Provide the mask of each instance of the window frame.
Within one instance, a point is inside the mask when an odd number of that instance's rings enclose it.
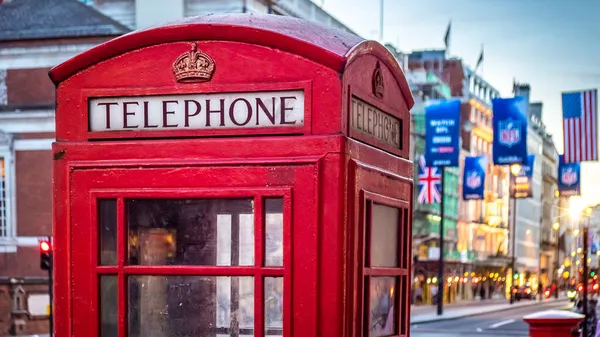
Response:
[[[409,335],[409,328],[410,298],[408,294],[411,282],[409,271],[412,253],[409,248],[412,237],[410,231],[410,203],[406,201],[361,189],[360,194],[360,212],[359,217],[360,221],[359,228],[359,260],[360,266],[359,290],[361,302],[359,316],[362,323],[361,331],[365,337],[371,336],[369,332],[370,312],[369,296],[371,277],[395,277],[396,296],[394,303],[394,327],[395,333],[385,337],[404,337]],[[398,267],[386,267],[371,267],[371,244],[372,222],[372,207],[373,203],[398,209],[397,230],[398,239],[397,254]]]
[[[292,218],[292,188],[288,187],[279,188],[201,188],[179,189],[163,188],[118,190],[104,189],[90,189],[90,223],[93,227],[90,231],[90,271],[95,277],[91,277],[90,296],[98,301],[95,306],[97,310],[89,331],[94,336],[100,336],[101,317],[100,302],[100,276],[113,275],[117,277],[117,307],[118,337],[128,336],[128,276],[135,276],[241,276],[250,276],[254,278],[254,337],[266,336],[264,295],[266,277],[283,277],[283,317],[282,336],[291,336],[292,302],[292,233],[293,229]],[[254,265],[248,266],[198,266],[188,265],[172,266],[168,265],[158,266],[149,266],[129,265],[128,228],[126,206],[127,199],[243,199],[252,199],[254,220]],[[265,201],[272,198],[283,198],[283,266],[266,266],[265,250],[266,246],[266,228]],[[99,253],[101,248],[98,207],[98,202],[102,199],[115,199],[117,204],[116,211],[117,261],[116,265],[101,265]]]
[[[5,137],[4,141],[8,143],[0,145],[0,159],[4,160],[4,166],[5,174],[4,178],[5,186],[5,196],[6,220],[5,224],[6,228],[6,235],[2,237],[2,233],[0,230],[0,253],[5,252],[16,252],[17,241],[16,234],[16,215],[14,206],[15,198],[15,191],[14,187],[16,184],[14,152],[8,144],[11,144],[11,139],[4,136],[0,135],[0,139]]]

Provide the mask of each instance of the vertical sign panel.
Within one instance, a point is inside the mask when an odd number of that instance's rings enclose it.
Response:
[[[533,192],[532,188],[533,184],[533,173],[535,161],[535,155],[528,155],[526,163],[522,165],[520,170],[517,176],[511,174],[510,185],[510,196],[517,199],[524,198],[533,198]]]
[[[515,97],[504,99],[499,98],[493,100],[493,130],[494,134],[493,145],[493,162],[497,165],[525,164],[527,159],[527,102],[525,97]]]
[[[465,160],[463,178],[463,200],[480,200],[484,199],[484,191],[486,175],[486,169],[488,165],[488,160],[487,156],[466,156]]]
[[[425,109],[426,131],[426,142],[425,159],[427,167],[441,167],[445,166],[452,167],[458,166],[459,156],[460,107],[461,103],[459,99],[450,101],[438,101],[428,105]]]
[[[564,156],[560,154],[559,158],[558,175],[558,188],[561,196],[576,196],[580,195],[580,163],[570,163],[568,164],[564,162]]]

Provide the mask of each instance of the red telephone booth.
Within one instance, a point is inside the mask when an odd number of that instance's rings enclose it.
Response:
[[[57,85],[56,142],[53,148],[54,163],[55,333],[57,337],[272,336],[409,336],[412,166],[409,160],[409,110],[414,102],[400,67],[383,45],[340,31],[288,17],[241,15],[208,15],[125,35],[92,49],[52,69],[49,75]]]

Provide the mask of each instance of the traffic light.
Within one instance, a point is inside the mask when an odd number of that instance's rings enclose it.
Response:
[[[595,271],[591,271],[590,273],[590,277],[594,277],[596,275]]]
[[[51,242],[48,240],[42,240],[39,242],[40,256],[40,268],[43,270],[51,270],[52,262],[52,249]]]

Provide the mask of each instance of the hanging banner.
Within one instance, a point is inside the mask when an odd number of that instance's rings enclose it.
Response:
[[[419,156],[418,181],[419,187],[418,204],[426,204],[441,203],[442,198],[441,191],[441,169],[434,167],[426,167],[425,159],[423,155]]]
[[[517,176],[514,176],[512,172],[510,174],[511,177],[510,182],[510,196],[517,199],[524,198],[529,198],[533,197],[533,192],[532,188],[533,184],[532,177],[533,179],[533,174],[535,158],[535,155],[527,155],[527,162],[521,166],[520,170]]]
[[[463,200],[484,200],[484,191],[487,167],[488,165],[488,156],[467,156],[465,158],[463,174]]]
[[[492,100],[493,110],[493,131],[494,135],[493,142],[493,161],[495,165],[525,164],[527,160],[527,102],[525,98],[519,96],[511,98],[498,98]]]
[[[429,103],[425,108],[425,130],[426,134],[425,138],[426,146],[425,155],[426,165],[429,167],[457,167],[459,162],[460,112],[460,108],[461,104],[460,100],[452,100],[450,101],[434,101]]]
[[[559,155],[558,176],[558,189],[560,193],[560,196],[580,196],[580,163],[575,163],[565,164],[563,155]]]

